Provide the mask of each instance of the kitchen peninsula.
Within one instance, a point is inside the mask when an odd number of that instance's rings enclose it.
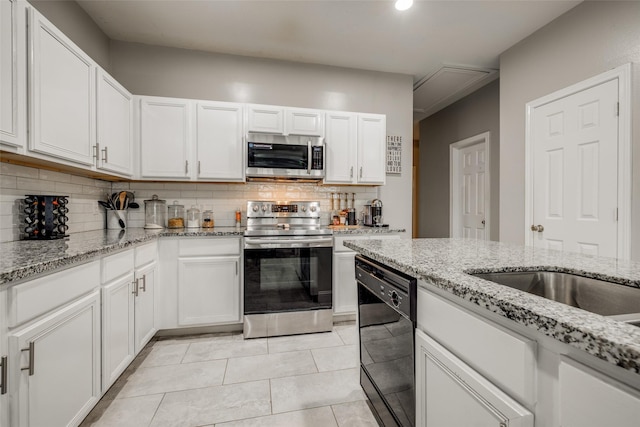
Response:
[[[614,282],[640,289],[640,263],[609,258],[588,256],[501,243],[458,239],[371,240],[345,241],[345,245],[364,256],[417,278],[418,282],[416,346],[416,365],[417,425],[421,425],[439,409],[448,417],[460,417],[449,425],[465,425],[465,417],[496,416],[492,411],[498,408],[500,422],[517,421],[530,426],[604,425],[631,426],[640,418],[640,328],[476,277],[467,273],[545,270],[562,272]],[[459,392],[446,398],[448,387]]]

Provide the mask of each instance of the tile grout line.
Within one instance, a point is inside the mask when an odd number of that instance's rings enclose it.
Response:
[[[153,421],[155,418],[165,398],[167,393],[163,393],[162,399],[161,399],[152,416],[151,419],[147,425],[149,427],[152,425]]]

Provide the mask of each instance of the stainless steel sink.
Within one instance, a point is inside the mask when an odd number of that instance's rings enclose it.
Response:
[[[605,316],[617,316],[621,321],[640,326],[640,289],[611,282],[565,273],[546,271],[533,271],[529,272],[511,272],[479,273],[471,275],[481,278],[565,304]]]

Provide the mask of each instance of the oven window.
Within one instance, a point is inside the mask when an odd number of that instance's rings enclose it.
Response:
[[[364,286],[358,284],[358,300],[361,365],[365,370],[382,395],[385,402],[403,426],[413,426],[415,421],[414,382],[414,327],[412,322],[401,315],[381,300]]]
[[[277,249],[245,249],[245,261],[244,313],[250,314],[332,308],[332,248],[279,248]]]
[[[306,170],[308,167],[308,150],[307,146],[301,145],[275,144],[253,143],[248,143],[248,167],[276,169],[299,169]]]

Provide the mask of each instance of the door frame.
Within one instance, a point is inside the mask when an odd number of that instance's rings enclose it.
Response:
[[[459,172],[460,150],[476,144],[484,144],[485,152],[485,240],[490,240],[490,229],[491,225],[490,216],[490,188],[490,170],[490,132],[488,131],[450,144],[450,228],[449,233],[450,237],[455,237],[454,232],[458,227],[461,221],[459,214],[460,205],[459,200],[460,193]]]
[[[630,259],[631,247],[631,213],[632,191],[631,122],[631,62],[554,92],[532,101],[526,103],[525,149],[525,245],[532,246],[534,242],[533,234],[529,229],[528,224],[533,224],[533,211],[534,207],[533,198],[533,118],[535,109],[544,105],[613,80],[618,80],[618,98],[619,102],[618,115],[618,213],[617,240],[617,258],[624,259]]]

